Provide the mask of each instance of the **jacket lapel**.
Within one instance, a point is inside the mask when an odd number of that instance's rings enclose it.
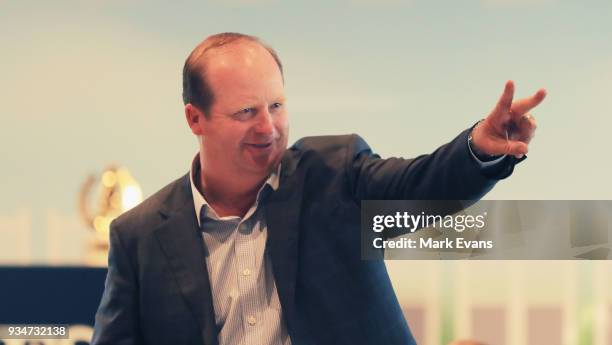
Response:
[[[292,340],[301,333],[298,327],[298,317],[295,304],[295,296],[298,255],[298,229],[301,210],[302,192],[303,183],[295,173],[297,159],[295,151],[288,151],[283,159],[279,186],[278,190],[271,194],[267,200],[265,208],[266,220],[268,230],[267,249],[270,255],[275,280],[283,312]]]
[[[160,212],[166,219],[155,231],[155,233],[172,269],[175,278],[181,291],[198,323],[202,328],[202,337],[206,345],[217,345],[218,343],[211,289],[205,258],[205,250],[196,217],[190,187],[188,174],[180,180],[176,189],[166,201]]]

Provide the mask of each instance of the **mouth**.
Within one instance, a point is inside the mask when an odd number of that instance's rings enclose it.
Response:
[[[272,142],[267,142],[269,143],[246,143],[246,145],[251,147],[263,149],[267,148],[272,146]]]

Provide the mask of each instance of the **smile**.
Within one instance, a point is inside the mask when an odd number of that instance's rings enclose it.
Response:
[[[246,145],[257,148],[267,148],[271,146],[272,145],[271,141],[270,143],[254,144],[246,144]]]

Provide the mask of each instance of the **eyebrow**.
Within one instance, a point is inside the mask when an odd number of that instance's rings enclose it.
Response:
[[[256,108],[259,106],[257,102],[244,102],[245,106],[239,106],[239,110],[249,108]],[[287,100],[288,99],[284,96],[276,98],[275,98],[268,104],[279,103],[285,103]]]
[[[232,106],[231,109],[228,109],[228,113],[233,114],[243,109],[253,108],[257,108],[258,106],[257,102],[251,102],[247,100],[243,104],[243,105],[236,106]],[[282,96],[277,98],[273,98],[273,100],[268,104],[277,103],[283,103],[283,104],[287,102],[287,98],[286,96]]]

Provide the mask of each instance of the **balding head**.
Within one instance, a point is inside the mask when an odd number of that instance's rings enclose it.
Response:
[[[246,43],[259,45],[267,50],[274,59],[282,75],[283,75],[282,63],[273,49],[262,42],[256,37],[238,33],[220,33],[208,37],[197,46],[195,48],[186,59],[183,70],[183,100],[185,105],[191,104],[197,107],[208,117],[209,112],[214,100],[215,96],[206,75],[208,61],[214,57],[216,53],[223,49],[229,49],[233,45]]]

